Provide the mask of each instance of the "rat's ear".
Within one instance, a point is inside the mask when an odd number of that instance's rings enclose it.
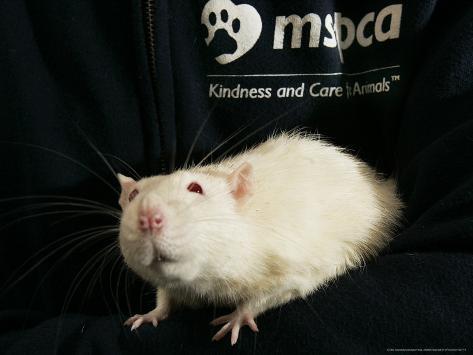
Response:
[[[231,189],[232,194],[236,200],[242,200],[248,197],[252,194],[253,184],[253,168],[251,164],[247,162],[244,162],[233,172],[229,175],[228,179]]]
[[[133,179],[119,173],[117,174],[117,178],[120,184],[122,191],[128,189],[136,183],[137,182]]]
[[[122,209],[129,203],[129,201],[128,197],[130,193],[134,188],[136,184],[135,180],[129,177],[125,176],[121,174],[117,174],[117,178],[120,184],[121,188],[121,192],[119,200],[119,205],[120,205]]]

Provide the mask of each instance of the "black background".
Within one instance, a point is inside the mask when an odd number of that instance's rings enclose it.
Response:
[[[146,49],[142,1],[46,1],[12,1],[0,3],[0,200],[1,211],[0,244],[0,309],[1,349],[11,353],[176,353],[247,352],[266,353],[378,353],[390,348],[466,348],[471,351],[472,312],[473,162],[473,54],[473,7],[470,1],[391,1],[253,1],[263,20],[263,32],[255,47],[240,59],[225,66],[218,65],[203,40],[200,13],[206,1],[170,1],[157,3],[155,23],[157,83],[153,89]],[[160,158],[164,158],[167,170],[183,164],[200,126],[207,120],[191,157],[195,162],[246,123],[248,127],[216,153],[215,157],[267,123],[266,127],[235,147],[234,152],[262,140],[276,129],[306,127],[351,150],[386,174],[395,175],[407,206],[404,227],[384,255],[362,269],[350,272],[311,297],[268,312],[258,318],[258,336],[244,328],[238,345],[230,349],[228,338],[217,344],[211,344],[213,309],[180,311],[154,329],[145,325],[135,335],[120,324],[127,316],[153,308],[154,292],[124,268],[118,252],[103,259],[93,255],[117,241],[115,233],[83,244],[76,243],[53,245],[48,244],[78,230],[116,223],[113,218],[99,215],[63,220],[64,214],[25,218],[33,213],[58,209],[30,210],[32,204],[50,199],[5,200],[30,195],[64,195],[90,199],[118,208],[115,178],[91,145],[98,147],[117,171],[131,174],[125,165],[109,154],[126,161],[143,176],[161,172]],[[320,100],[296,101],[208,100],[208,74],[318,72],[356,72],[389,65],[400,65],[401,83],[391,92],[350,101]],[[271,49],[274,17],[279,15],[340,12],[357,22],[365,14],[395,3],[403,3],[401,38],[362,49],[355,44],[345,52],[345,63],[341,65],[336,50],[325,48],[275,51]],[[247,85],[267,86],[265,79],[251,79]],[[24,265],[25,261],[45,246],[45,250]],[[104,177],[105,183],[80,164]]]

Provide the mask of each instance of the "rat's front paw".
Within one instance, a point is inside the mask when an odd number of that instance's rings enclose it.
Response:
[[[227,333],[231,331],[231,344],[233,345],[238,341],[239,331],[242,326],[247,325],[255,332],[259,331],[252,314],[250,312],[243,310],[239,310],[238,307],[235,311],[230,314],[214,319],[210,324],[215,326],[218,325],[225,324],[214,336],[212,339],[213,341],[217,341],[223,338]]]
[[[155,308],[155,309],[143,315],[138,314],[131,317],[123,324],[131,327],[132,331],[138,328],[144,323],[152,323],[154,327],[157,327],[159,321],[166,319],[169,313],[159,308]]]

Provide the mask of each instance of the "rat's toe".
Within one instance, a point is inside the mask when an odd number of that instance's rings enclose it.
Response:
[[[131,326],[131,331],[135,330],[136,329],[141,326],[144,321],[144,319],[145,318],[141,317],[137,319],[133,322],[132,328]]]
[[[232,328],[230,327],[232,326],[231,322],[229,322],[226,324],[213,336],[212,341],[218,341],[222,339]]]
[[[226,315],[219,317],[215,319],[210,322],[211,325],[215,326],[219,325],[224,324],[230,321],[232,317],[232,314],[227,314],[229,315]]]
[[[127,326],[130,326],[142,315],[136,314],[135,315],[127,319],[123,324]]]
[[[131,317],[124,323],[125,325],[130,326],[132,331],[136,329],[142,325],[144,323],[151,323],[156,328],[160,320],[167,318],[167,312],[164,312],[160,309],[157,308],[152,311],[146,314],[142,315],[138,314]]]
[[[259,330],[255,321],[253,317],[249,317],[245,320],[245,324],[249,326],[250,329],[254,332],[259,332]]]
[[[212,339],[213,341],[217,341],[221,339],[228,333],[231,331],[231,344],[233,345],[237,342],[239,335],[240,328],[243,326],[248,325],[251,330],[255,332],[259,331],[253,316],[246,312],[241,312],[237,310],[233,312],[233,313],[219,317],[213,320],[210,324],[214,325],[218,325],[225,324],[214,336]]]

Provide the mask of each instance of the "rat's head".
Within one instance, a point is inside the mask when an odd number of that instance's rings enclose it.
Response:
[[[236,238],[243,238],[240,213],[240,209],[251,194],[252,180],[252,166],[246,162],[229,173],[219,172],[210,168],[205,168],[178,171],[170,175],[154,176],[137,181],[119,174],[118,176],[121,186],[121,194],[119,202],[123,212],[121,220],[119,240],[121,250],[127,264],[143,278],[153,283],[180,282],[190,281],[217,272]]]

